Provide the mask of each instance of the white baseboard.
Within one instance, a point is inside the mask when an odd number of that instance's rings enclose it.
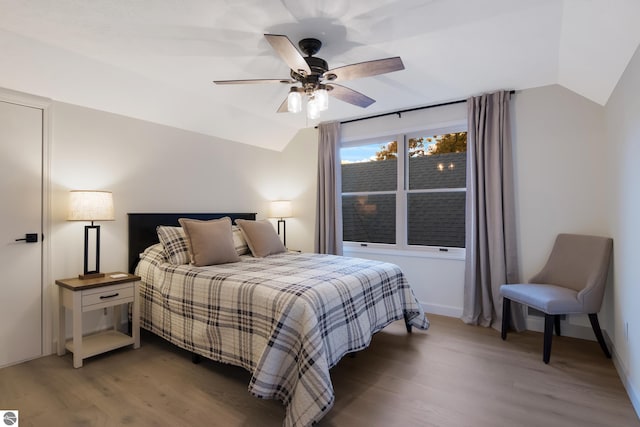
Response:
[[[618,355],[614,346],[611,346],[612,359],[615,367],[622,382],[625,388],[636,413],[639,419],[640,417],[640,393],[634,386],[630,380],[627,367],[623,363]]]
[[[420,302],[421,306],[422,306],[425,313],[430,314],[428,313],[439,315],[458,318],[462,317],[462,308],[457,307],[434,304],[430,304],[422,302]]]

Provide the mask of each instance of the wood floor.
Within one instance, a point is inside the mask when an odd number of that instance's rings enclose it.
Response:
[[[370,347],[353,358],[346,357],[331,371],[336,397],[335,406],[318,426],[465,426],[554,426],[640,426],[639,421],[611,361],[605,358],[596,342],[554,337],[550,365],[544,365],[541,359],[542,335],[534,332],[510,334],[504,343],[496,330],[464,325],[460,320],[430,315],[431,329],[407,335],[403,322],[396,322],[375,336]],[[143,426],[281,426],[285,411],[278,401],[254,399],[246,390],[251,375],[240,368],[207,361],[194,365],[189,354],[144,331],[140,350],[122,349],[86,360],[83,369],[72,369],[72,355],[46,357],[0,370],[0,409],[18,409],[21,426],[105,426],[120,425]]]

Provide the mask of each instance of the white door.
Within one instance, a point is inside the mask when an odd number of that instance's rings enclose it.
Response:
[[[43,148],[43,110],[26,106],[0,101],[0,367],[31,359],[42,355],[42,240]],[[37,235],[37,242],[15,239],[25,239],[28,233]]]

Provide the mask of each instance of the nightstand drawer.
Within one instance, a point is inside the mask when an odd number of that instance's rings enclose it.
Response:
[[[133,301],[134,293],[134,286],[130,283],[101,287],[99,289],[91,290],[91,289],[83,291],[82,296],[82,303],[83,311],[87,311],[87,308],[97,305],[106,304],[113,305],[119,302],[124,303]]]

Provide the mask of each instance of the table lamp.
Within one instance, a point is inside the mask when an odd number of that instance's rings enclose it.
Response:
[[[112,193],[108,191],[71,190],[70,197],[68,221],[91,221],[91,225],[85,225],[84,242],[84,273],[78,276],[81,280],[94,278],[104,277],[104,273],[100,273],[100,225],[94,225],[94,221],[107,221],[114,220],[114,210]],[[95,261],[94,268],[90,270],[89,263],[89,244],[90,234],[95,234]]]
[[[279,218],[277,222],[277,228],[278,236],[280,233],[280,225],[282,222],[283,238],[283,243],[286,248],[286,223],[284,218],[292,217],[292,206],[291,201],[285,200],[281,200],[277,201],[271,201],[271,207],[270,218]]]

